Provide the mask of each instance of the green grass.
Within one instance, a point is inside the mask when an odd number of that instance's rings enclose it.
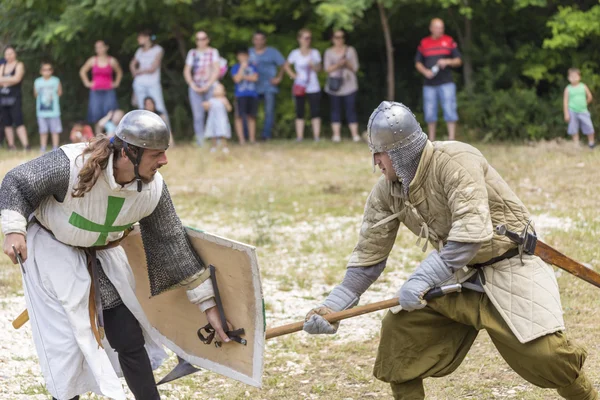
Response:
[[[170,164],[162,170],[178,211],[185,224],[257,246],[263,283],[268,327],[300,318],[343,278],[346,260],[357,240],[365,199],[379,175],[371,173],[371,159],[366,145],[276,142],[252,147],[234,148],[229,156],[209,154],[207,149],[179,146],[169,151]],[[351,331],[347,322],[341,324],[340,331],[345,337],[310,337],[302,332],[268,341],[265,352],[264,388],[258,390],[205,371],[162,390],[164,398],[191,399],[209,398],[224,399],[362,399],[391,397],[389,387],[373,378],[372,369],[378,341],[378,317],[362,316],[357,324],[369,327],[369,334]],[[600,216],[598,212],[600,152],[573,148],[572,144],[542,143],[532,146],[498,145],[477,145],[535,216],[555,217],[558,225],[539,232],[547,242],[574,258],[600,269]],[[482,331],[464,363],[449,377],[426,380],[427,399],[559,399],[554,391],[535,388],[510,370],[493,346],[486,333]],[[600,382],[599,290],[563,272],[559,279],[569,337],[588,348],[586,371],[593,382]],[[386,271],[369,293],[383,298],[390,297],[424,256],[414,244],[417,238],[405,229],[401,229]],[[20,271],[3,256],[0,260],[0,298],[21,294]],[[0,157],[0,177],[23,160],[22,155],[15,156],[2,153]],[[300,305],[292,309],[280,300],[292,296]],[[171,361],[156,374],[161,376],[173,365]],[[568,232],[562,225],[571,220]],[[15,356],[0,353],[0,359]]]

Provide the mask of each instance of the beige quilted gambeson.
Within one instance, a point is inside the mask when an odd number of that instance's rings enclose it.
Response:
[[[371,266],[387,258],[393,246],[401,222],[424,241],[423,251],[426,251],[427,241],[436,249],[440,249],[448,240],[469,243],[482,243],[482,247],[470,263],[475,264],[487,261],[504,253],[515,246],[506,237],[493,234],[493,227],[502,223],[513,231],[522,231],[530,214],[517,196],[477,149],[469,145],[458,142],[428,142],[423,152],[415,178],[410,184],[408,199],[403,193],[400,182],[388,182],[383,175],[373,189],[367,201],[358,243],[350,257],[348,267]],[[524,343],[543,335],[564,329],[558,286],[552,268],[536,257],[524,257],[524,267],[517,258],[484,268],[486,282],[484,289],[507,323],[520,341]],[[472,274],[459,271],[458,281],[464,281]]]

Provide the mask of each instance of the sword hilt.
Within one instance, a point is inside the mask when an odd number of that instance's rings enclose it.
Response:
[[[20,266],[22,270],[23,274],[25,274],[26,273],[24,267],[21,255],[22,254],[18,251],[17,250],[13,243],[12,246],[11,244],[12,248],[18,263]]]
[[[462,292],[462,285],[457,283],[458,284],[452,284],[434,288],[428,291],[424,296],[424,300],[431,300],[440,297],[442,297],[447,294],[457,292]]]
[[[496,234],[507,237],[513,242],[518,245],[520,258],[522,264],[522,254],[525,253],[530,255],[534,255],[537,244],[537,235],[534,229],[532,234],[529,231],[530,224],[530,220],[525,227],[521,234],[508,230],[505,225],[498,225],[495,229]]]
[[[510,240],[519,245],[522,245],[524,240],[523,236],[509,230],[507,228],[505,225],[498,225],[495,230],[497,235],[505,236],[509,238]]]

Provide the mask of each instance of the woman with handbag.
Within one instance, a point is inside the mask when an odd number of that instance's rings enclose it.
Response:
[[[11,46],[7,46],[4,52],[6,63],[0,66],[0,100],[1,118],[5,127],[5,132],[7,144],[9,150],[15,150],[14,137],[14,127],[16,127],[17,135],[24,149],[29,150],[29,146],[27,132],[23,120],[21,98],[22,100],[21,85],[25,71],[23,63],[18,61],[16,50]]]
[[[318,141],[320,136],[321,122],[319,111],[321,91],[317,73],[321,68],[321,56],[318,50],[310,47],[312,38],[311,30],[306,29],[301,29],[298,33],[297,38],[299,43],[299,47],[290,53],[284,66],[286,72],[294,82],[292,91],[295,101],[295,106],[296,116],[295,125],[297,137],[297,141],[302,141],[304,134],[304,125],[305,99],[309,103],[311,123],[313,132],[314,140]],[[290,68],[293,64],[294,69]]]
[[[356,110],[356,96],[358,89],[358,85],[356,73],[359,69],[359,65],[357,53],[354,47],[345,44],[345,34],[343,30],[337,30],[333,32],[332,38],[333,46],[326,50],[324,56],[324,67],[328,75],[327,83],[324,91],[329,95],[331,108],[332,141],[337,142],[341,141],[342,106],[344,107],[347,121],[353,139],[356,143],[361,140],[358,131],[358,122]]]

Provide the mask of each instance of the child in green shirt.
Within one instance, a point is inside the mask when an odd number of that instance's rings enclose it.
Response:
[[[568,71],[568,79],[570,83],[564,90],[563,103],[564,118],[568,125],[568,134],[572,136],[575,143],[579,144],[579,129],[583,134],[588,136],[588,146],[593,149],[595,145],[595,141],[594,130],[589,112],[587,106],[591,102],[593,98],[589,89],[585,84],[581,83],[581,74],[579,69],[571,67]]]

